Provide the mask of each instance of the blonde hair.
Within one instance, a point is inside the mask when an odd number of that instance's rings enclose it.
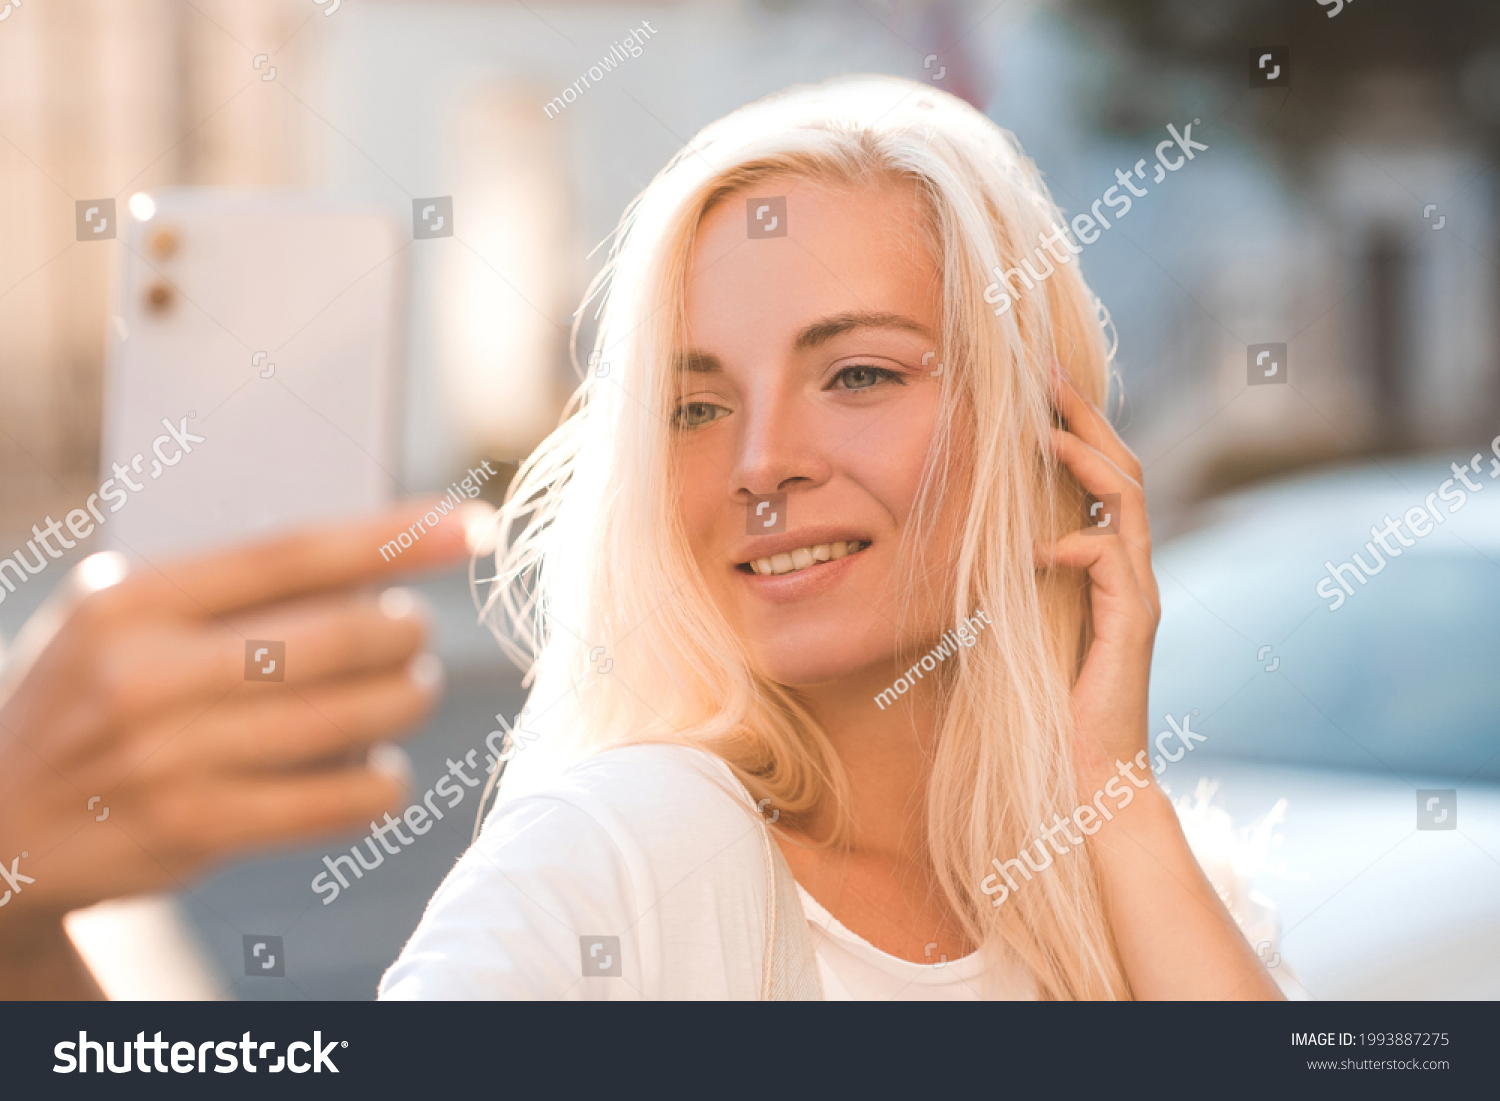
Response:
[[[940,717],[927,804],[927,844],[937,881],[972,941],[995,953],[1009,949],[1030,969],[1044,998],[1093,998],[1130,996],[1105,915],[1095,866],[1086,846],[995,908],[979,888],[993,857],[1008,858],[1032,843],[1038,824],[1075,805],[1070,692],[1089,640],[1087,580],[1079,571],[1036,571],[1032,546],[1080,526],[1083,492],[1042,443],[1053,424],[1049,375],[1055,358],[1085,395],[1102,407],[1110,368],[1095,300],[1074,263],[1065,263],[997,314],[992,272],[1016,268],[1062,220],[1037,171],[1011,136],[964,102],[924,85],[886,77],[854,77],[799,87],[742,108],[707,127],[672,160],[624,213],[608,261],[585,301],[600,297],[598,334],[588,370],[559,427],[520,468],[498,518],[500,539],[484,612],[501,645],[529,674],[528,726],[569,759],[625,743],[672,742],[708,749],[731,766],[757,800],[768,798],[792,824],[826,799],[845,806],[846,779],[836,753],[791,690],[757,676],[743,644],[717,609],[687,546],[670,477],[676,356],[685,346],[685,286],[698,225],[712,205],[778,176],[856,187],[893,177],[915,182],[926,235],[942,281],[943,409],[910,529],[941,515],[958,424],[972,442],[955,561],[943,564],[954,623],[984,608],[995,626],[941,669]],[[902,558],[914,579],[929,570],[920,541],[907,541]]]

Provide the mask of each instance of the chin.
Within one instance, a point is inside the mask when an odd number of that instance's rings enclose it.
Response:
[[[867,643],[856,647],[850,631],[835,624],[832,630],[811,633],[800,632],[794,637],[774,637],[761,640],[750,640],[750,649],[757,671],[767,679],[793,689],[810,688],[852,678],[866,676],[881,663],[881,655]]]

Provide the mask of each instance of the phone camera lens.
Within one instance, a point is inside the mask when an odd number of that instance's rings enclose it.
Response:
[[[174,230],[163,228],[152,234],[150,241],[150,248],[154,255],[161,258],[171,257],[177,250],[180,241]]]
[[[172,307],[175,296],[171,286],[164,282],[158,280],[150,286],[146,294],[146,303],[149,311],[155,313],[164,313]]]

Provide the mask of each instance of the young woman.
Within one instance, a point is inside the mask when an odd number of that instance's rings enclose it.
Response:
[[[510,746],[502,799],[381,985],[385,998],[1272,998],[1280,995],[1191,855],[1172,807],[1147,768],[1147,674],[1159,610],[1139,463],[1101,415],[1110,357],[1063,218],[1012,138],[958,99],[909,81],[857,77],[770,97],[707,127],[627,211],[611,258],[595,355],[570,415],[523,468],[508,501],[490,602],[502,646],[532,664],[529,706]]]

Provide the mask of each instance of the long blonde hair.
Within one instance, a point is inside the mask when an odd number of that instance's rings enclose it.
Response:
[[[728,763],[757,800],[768,798],[792,824],[825,799],[844,807],[847,780],[835,752],[792,691],[756,675],[743,644],[718,610],[687,546],[670,474],[675,355],[685,347],[685,285],[698,225],[714,203],[786,175],[852,187],[890,176],[914,182],[943,286],[943,415],[929,453],[912,530],[941,513],[959,426],[972,443],[956,560],[946,565],[953,623],[984,608],[995,626],[941,669],[939,730],[927,801],[927,842],[936,878],[971,940],[994,952],[1007,948],[1030,969],[1044,998],[1129,997],[1088,848],[1056,863],[997,910],[978,888],[994,857],[1009,858],[1033,842],[1038,825],[1075,805],[1070,691],[1089,640],[1087,580],[1079,571],[1036,571],[1032,546],[1080,526],[1082,491],[1042,444],[1052,424],[1049,374],[1055,358],[1087,397],[1103,406],[1109,367],[1097,304],[1074,263],[1057,262],[1055,272],[996,313],[995,274],[1018,267],[1063,220],[1036,170],[1009,135],[967,104],[927,86],[887,77],[853,77],[790,90],[743,108],[707,127],[677,155],[627,209],[588,301],[599,298],[599,328],[585,376],[560,425],[519,470],[498,517],[499,545],[483,608],[491,629],[532,685],[524,725],[567,761],[620,743],[671,742],[706,748]],[[920,541],[906,541],[902,559],[914,578],[925,569]]]

